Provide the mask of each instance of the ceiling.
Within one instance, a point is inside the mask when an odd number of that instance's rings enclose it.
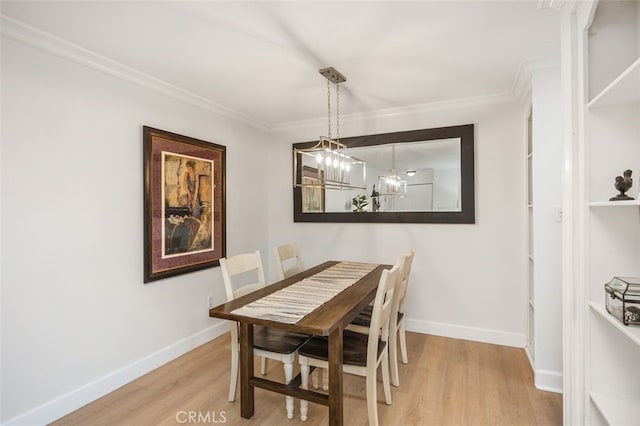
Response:
[[[538,1],[521,0],[485,1],[478,0],[456,1],[304,1],[294,2],[148,1],[108,2],[4,1],[0,4],[4,16],[21,22],[189,92],[227,109],[257,125],[268,128],[327,117],[327,81],[317,70],[332,65],[348,78],[341,88],[340,108],[343,115],[367,113],[460,99],[512,95],[522,65],[559,59],[559,12],[548,9],[538,10]]]

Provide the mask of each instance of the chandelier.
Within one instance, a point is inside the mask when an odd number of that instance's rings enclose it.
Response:
[[[407,189],[407,185],[406,181],[400,177],[396,171],[396,145],[392,144],[392,164],[387,175],[379,176],[378,181],[379,195],[396,196],[394,195],[402,196],[406,195]]]
[[[346,81],[345,77],[333,67],[329,67],[318,70],[327,80],[328,135],[320,136],[317,143],[313,146],[308,148],[294,148],[294,187],[307,188],[334,189],[359,189],[366,190],[366,162],[349,155],[346,144],[340,142],[340,84]],[[331,90],[332,84],[335,89],[336,97],[336,134],[334,139],[332,133],[331,104]]]

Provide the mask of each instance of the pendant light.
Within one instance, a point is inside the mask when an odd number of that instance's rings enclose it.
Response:
[[[366,189],[366,162],[349,155],[346,145],[340,142],[340,84],[345,82],[346,78],[332,66],[318,70],[327,80],[328,136],[320,136],[317,143],[309,148],[294,148],[294,187],[307,188],[336,189]],[[335,88],[336,98],[336,134],[334,139],[332,132],[331,107],[331,87]],[[314,179],[304,179],[305,172],[300,174],[299,170],[312,170]]]

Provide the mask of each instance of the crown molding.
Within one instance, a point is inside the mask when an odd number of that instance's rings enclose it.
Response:
[[[340,115],[342,122],[371,121],[407,115],[418,115],[432,112],[491,105],[511,103],[517,99],[510,93],[499,94],[465,98],[432,102],[401,107],[384,109],[368,112]],[[313,119],[280,123],[269,127],[269,130],[276,132],[311,127],[319,127],[326,123],[326,118],[317,118]]]
[[[563,0],[538,0],[537,9],[540,10],[547,9],[558,10],[558,11],[563,9],[565,1]]]
[[[127,66],[51,34],[9,17],[0,14],[0,31],[2,35],[39,49],[56,56],[88,67],[98,71],[144,87],[214,113],[221,116],[253,127],[264,131],[268,130],[269,126],[250,117],[232,110],[207,98],[203,97]]]
[[[553,60],[540,60],[536,61],[532,61],[522,62],[519,67],[513,82],[511,92],[521,105],[526,104],[532,89],[532,81],[533,73],[539,70],[559,67],[559,61]]]
[[[233,110],[209,99],[127,66],[49,33],[4,15],[0,14],[0,31],[2,35],[39,49],[56,56],[138,85],[214,113],[220,116],[245,124],[262,131],[274,132],[309,127],[318,127],[326,122],[326,118],[319,118],[297,121],[268,124]],[[557,62],[535,61],[520,64],[510,92],[483,96],[439,101],[367,112],[342,115],[343,122],[370,120],[378,120],[405,115],[422,114],[455,109],[517,102],[523,104],[531,90],[531,74],[533,70],[553,65]]]
[[[518,100],[521,105],[524,105],[527,101],[531,92],[532,88],[532,72],[529,63],[524,62],[520,64],[512,85],[511,91]]]
[[[537,10],[551,10],[563,13],[573,13],[580,7],[585,3],[593,3],[598,0],[538,0]]]

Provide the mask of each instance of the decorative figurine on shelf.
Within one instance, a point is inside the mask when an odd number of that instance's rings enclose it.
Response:
[[[615,182],[614,186],[620,193],[616,196],[609,199],[610,201],[634,200],[635,199],[624,194],[632,187],[632,179],[631,177],[632,171],[628,169],[624,171],[623,176],[618,176],[615,178]]]
[[[373,185],[373,188],[371,196],[372,202],[372,210],[375,212],[379,210],[380,205],[379,196],[379,192],[375,190],[375,185]]]
[[[352,205],[356,208],[352,211],[357,212],[364,212],[366,207],[369,203],[366,199],[366,195],[361,195],[352,198]]]
[[[624,320],[625,324],[633,322],[640,322],[640,310],[638,307],[632,306],[627,306],[624,313]]]

